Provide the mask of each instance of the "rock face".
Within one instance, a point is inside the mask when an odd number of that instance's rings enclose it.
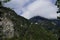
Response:
[[[3,36],[5,38],[10,38],[14,36],[14,25],[12,21],[7,17],[6,18],[7,13],[3,13],[0,8],[0,16],[1,14],[0,19],[0,25],[2,25],[3,30],[2,28]]]
[[[4,37],[10,38],[14,36],[14,24],[10,21],[12,20],[10,20],[6,18],[2,20],[3,25],[2,23],[3,30],[3,34],[6,36]]]

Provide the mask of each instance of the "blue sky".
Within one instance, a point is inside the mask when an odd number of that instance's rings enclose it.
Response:
[[[40,6],[37,5],[39,3],[37,2],[38,0],[11,0],[10,2],[4,4],[5,7],[8,7],[14,10],[17,14],[21,16],[21,15],[26,18],[29,19],[30,17],[33,17],[33,16],[39,16],[36,13],[38,13],[41,16],[45,17],[45,18],[50,18],[51,19],[51,18],[57,18],[57,14],[56,13],[57,12],[57,7],[54,5],[56,1],[56,0],[44,0],[43,1],[41,0],[41,3]],[[44,11],[41,12],[42,14],[40,14],[38,12],[34,13],[34,10],[38,10],[39,11],[38,9],[40,9],[40,6],[43,6],[43,4],[45,3],[45,6],[47,6],[47,7],[41,7],[41,11],[43,9]],[[35,7],[33,9],[32,6],[35,6],[34,2],[36,2],[36,6],[38,6],[38,9],[36,9]],[[53,13],[53,14],[48,14],[48,13],[50,13],[50,12]],[[42,13],[43,12],[47,11],[46,13]],[[51,7],[51,9],[48,8],[48,7]],[[50,11],[50,10],[52,10],[53,12]],[[29,9],[29,8],[32,8],[32,9]],[[44,10],[46,8],[47,10]],[[27,12],[28,14],[25,14]],[[31,10],[33,10],[32,12]],[[49,10],[49,12],[47,10]],[[31,12],[30,14],[29,12]],[[30,10],[30,11],[27,11]],[[44,15],[44,14],[46,14]],[[32,6],[31,5],[32,5]],[[46,13],[47,13],[47,14]],[[55,13],[55,14],[54,14]],[[35,14],[35,15],[34,14]],[[48,15],[48,16],[47,16]],[[53,15],[53,16],[52,15]]]
[[[55,2],[58,0],[51,0],[51,2],[55,4]]]

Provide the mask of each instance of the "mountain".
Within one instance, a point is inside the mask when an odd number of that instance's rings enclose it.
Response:
[[[54,22],[58,25],[56,26],[60,26],[59,23],[60,25],[60,20],[58,19],[48,19],[40,16],[36,16],[34,17],[33,17],[30,19],[29,20],[36,23],[36,22],[39,23],[43,21],[47,21]]]
[[[36,23],[36,22],[39,23],[43,21],[49,20],[40,16],[36,16],[34,17],[33,17],[30,19],[29,20]]]
[[[58,19],[48,19],[38,16],[34,16],[36,17],[33,17],[30,19],[29,20],[34,23],[40,24],[41,25],[46,29],[50,31],[54,32],[54,34],[57,34],[58,35],[58,37],[60,33],[59,32],[60,28],[60,20]],[[58,34],[56,33],[59,33],[59,34]]]
[[[0,39],[7,40],[57,40],[57,36],[54,34],[53,33],[53,32],[46,30],[42,25],[44,24],[41,24],[45,22],[43,22],[40,24],[36,24],[32,22],[29,20],[25,19],[25,18],[18,15],[12,10],[9,8],[4,7],[0,7],[0,31],[2,31],[0,34],[3,34],[1,35],[0,35]]]
[[[58,19],[49,19],[39,16],[34,16],[36,17],[32,17],[31,19],[28,19],[32,22],[37,23],[35,22],[39,23],[43,21],[54,22],[57,24],[58,27],[60,23],[60,20]]]
[[[48,20],[48,19],[38,16],[34,16],[36,17],[33,17],[30,19],[31,21],[36,22],[38,22],[42,20]],[[33,20],[34,20],[35,21],[33,21]]]

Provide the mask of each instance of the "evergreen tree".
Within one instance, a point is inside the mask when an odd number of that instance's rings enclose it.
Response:
[[[3,4],[10,1],[11,0],[0,0],[0,7],[4,5]]]
[[[57,13],[60,13],[60,0],[57,0],[56,4],[59,9],[58,9]],[[60,16],[57,18],[60,19]]]

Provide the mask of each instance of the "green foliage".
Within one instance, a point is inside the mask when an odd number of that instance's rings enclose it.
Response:
[[[3,6],[3,3],[6,3],[10,1],[11,0],[0,0],[0,7]]]
[[[57,13],[60,13],[60,0],[57,0],[56,4],[59,9],[58,9]],[[60,19],[60,17],[57,18]]]
[[[30,26],[30,27],[25,35],[25,39],[28,40],[57,40],[53,34],[51,34],[53,33],[46,30],[39,24],[33,24],[31,25]]]
[[[60,0],[57,0],[57,3],[56,3],[59,8],[60,8]]]
[[[0,2],[9,2],[11,0],[0,0]]]
[[[11,1],[9,0],[4,0],[3,2],[5,3]]]

